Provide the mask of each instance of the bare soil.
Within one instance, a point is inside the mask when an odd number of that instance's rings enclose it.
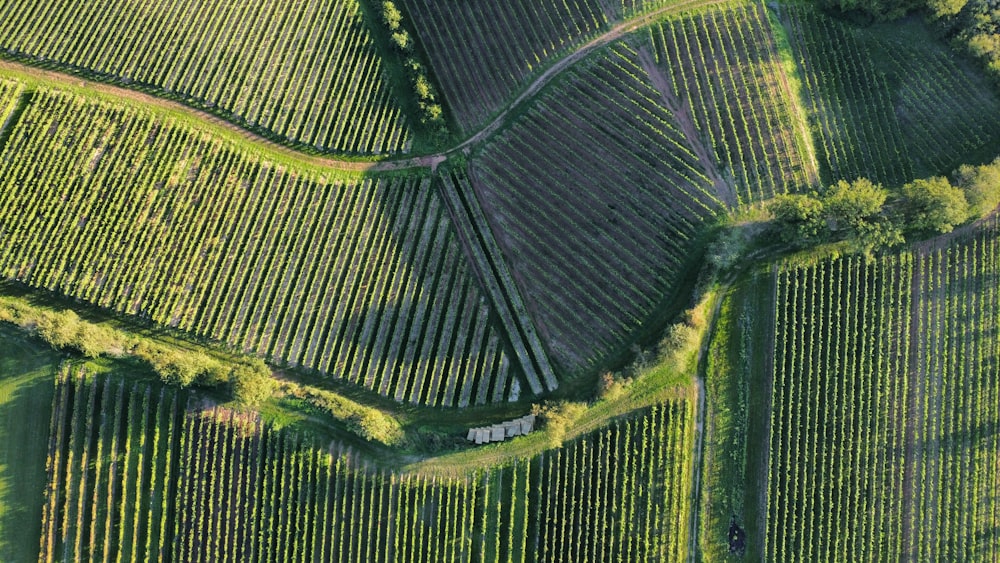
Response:
[[[639,51],[640,62],[652,81],[654,87],[660,92],[662,100],[666,106],[673,114],[690,146],[694,151],[700,163],[706,172],[720,198],[731,208],[735,208],[738,203],[734,188],[724,181],[711,154],[699,135],[691,113],[690,106],[686,101],[682,102],[672,90],[669,79],[665,76],[661,68],[657,66],[654,59],[646,47],[641,47]]]

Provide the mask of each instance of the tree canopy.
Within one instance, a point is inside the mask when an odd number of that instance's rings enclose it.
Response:
[[[951,231],[955,225],[962,223],[970,217],[970,207],[965,195],[959,187],[952,186],[945,177],[933,177],[925,179],[919,179],[905,185],[902,189],[903,203],[908,220],[907,227],[915,232],[929,232],[946,233]]]

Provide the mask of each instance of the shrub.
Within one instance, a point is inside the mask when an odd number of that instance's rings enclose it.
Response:
[[[551,447],[561,447],[567,431],[572,425],[586,410],[587,406],[583,403],[561,401],[556,403],[548,402],[541,405],[533,405],[532,413],[539,417],[549,435]]]
[[[256,360],[237,365],[231,372],[229,376],[230,386],[233,398],[242,403],[249,406],[257,405],[272,396],[275,388],[275,383],[271,376],[270,370],[261,360]]]

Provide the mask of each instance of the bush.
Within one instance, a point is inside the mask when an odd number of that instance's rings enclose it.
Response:
[[[271,397],[275,389],[275,383],[271,376],[271,370],[260,360],[255,360],[237,365],[229,375],[230,388],[234,399],[245,405],[252,406],[257,405]]]
[[[298,396],[303,398],[312,405],[336,419],[345,423],[349,430],[367,440],[379,442],[389,446],[400,445],[405,437],[401,424],[396,419],[377,409],[365,406],[333,393],[313,388],[307,390],[300,388],[296,392]]]
[[[402,21],[402,14],[396,5],[391,1],[387,0],[382,3],[382,16],[384,21],[391,31],[395,31],[400,28]]]
[[[611,401],[620,396],[628,386],[632,383],[632,379],[625,376],[619,373],[609,372],[605,372],[598,378],[597,393],[597,399]]]
[[[404,437],[403,429],[397,420],[374,408],[365,408],[351,419],[355,426],[354,430],[364,438],[370,441],[376,441],[391,446],[400,444]]]
[[[196,382],[203,383],[210,383],[214,380],[219,379],[219,363],[205,354],[174,349],[148,342],[141,342],[134,351],[135,356],[149,363],[160,379],[169,384],[186,387]]]
[[[561,447],[567,431],[578,418],[586,411],[587,407],[584,403],[562,401],[557,403],[545,403],[541,405],[533,405],[532,413],[539,417],[550,437],[550,446],[555,447]]]

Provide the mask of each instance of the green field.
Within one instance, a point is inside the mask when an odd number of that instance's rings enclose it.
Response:
[[[0,561],[32,561],[38,558],[42,510],[42,501],[46,488],[45,474],[48,450],[47,446],[55,385],[55,376],[61,359],[45,344],[25,337],[12,328],[0,324],[0,430],[4,446],[0,450]]]

